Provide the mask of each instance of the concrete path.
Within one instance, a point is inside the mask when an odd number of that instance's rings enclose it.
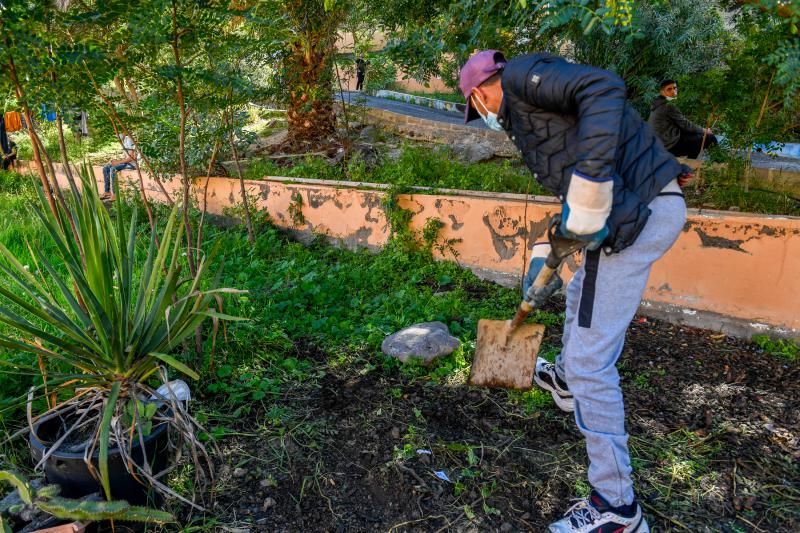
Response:
[[[419,118],[451,124],[463,124],[463,118],[452,113],[438,110],[432,108],[384,98],[379,98],[358,92],[343,92],[336,99],[352,105],[361,105]],[[759,168],[768,168],[779,169],[784,171],[800,173],[800,159],[785,157],[771,157],[766,154],[754,152],[752,156],[753,166]],[[481,129],[488,129],[481,119],[468,122],[465,126]]]
[[[437,110],[432,108],[384,98],[379,98],[356,92],[344,92],[336,99],[340,102],[343,97],[345,103],[353,105],[364,105],[371,107],[418,118],[442,122],[450,124],[456,124],[463,125],[463,117],[454,114],[449,112]],[[488,129],[481,119],[470,121],[467,126],[482,129]]]

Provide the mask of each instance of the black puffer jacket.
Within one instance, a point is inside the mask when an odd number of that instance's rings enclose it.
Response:
[[[613,177],[614,183],[613,207],[608,220],[609,236],[603,246],[607,253],[618,252],[632,244],[643,228],[650,214],[648,205],[664,187],[682,172],[682,167],[655,136],[652,130],[626,100],[625,83],[613,73],[597,68],[570,63],[559,57],[543,53],[519,57],[508,62],[502,75],[503,100],[498,117],[511,139],[520,150],[527,165],[539,183],[563,200],[566,196],[573,170],[598,179]]]
[[[662,95],[658,95],[653,101],[651,105],[651,111],[648,122],[655,132],[666,148],[671,148],[677,144],[680,139],[682,132],[699,134],[703,134],[704,130],[690,121],[673,105]]]

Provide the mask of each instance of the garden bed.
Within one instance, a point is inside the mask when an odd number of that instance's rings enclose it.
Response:
[[[542,531],[577,496],[586,496],[585,452],[571,415],[561,413],[547,396],[537,392],[521,394],[466,388],[461,371],[442,384],[371,365],[369,359],[357,357],[343,365],[331,365],[332,356],[308,344],[298,343],[298,357],[313,364],[307,372],[321,376],[312,383],[298,384],[265,412],[251,412],[252,423],[237,423],[229,430],[247,435],[222,440],[225,457],[213,515],[222,523],[268,531]],[[679,329],[661,322],[637,321],[632,327],[621,363],[637,488],[652,527],[659,531],[796,531],[800,524],[799,444],[796,429],[800,423],[800,366],[760,355],[751,345],[697,330]],[[549,342],[557,346],[557,328],[550,328]],[[452,481],[441,481],[434,472],[443,471]]]
[[[253,321],[232,332],[205,387],[201,416],[220,439],[219,483],[205,495],[213,510],[198,522],[263,531],[540,531],[570,504],[570,498],[587,494],[585,450],[571,415],[559,412],[548,395],[538,390],[522,393],[468,388],[464,385],[474,344],[474,322],[479,317],[511,316],[517,292],[478,280],[449,263],[428,263],[422,256],[391,248],[373,257],[316,245],[309,250],[269,232],[261,237],[249,258],[235,251],[243,240],[230,234],[218,237],[237,258],[231,271],[255,291],[236,311],[251,314]],[[796,345],[762,344],[767,350],[784,351],[784,356],[769,355],[757,345],[725,336],[636,317],[621,362],[636,483],[651,523],[659,531],[796,531],[800,524],[800,443],[796,429],[800,423],[800,366],[796,360]],[[384,334],[419,320],[444,320],[465,345],[430,368],[400,366],[377,351]],[[553,302],[535,318],[549,325],[542,353],[552,358],[559,350],[563,303]],[[440,480],[434,472],[443,471],[451,481]]]

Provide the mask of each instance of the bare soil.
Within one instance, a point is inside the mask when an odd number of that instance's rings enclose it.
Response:
[[[204,520],[253,531],[542,531],[571,505],[571,498],[586,494],[586,452],[571,415],[559,411],[549,397],[467,388],[461,374],[442,384],[412,379],[401,372],[367,364],[363,359],[337,366],[328,364],[328,355],[307,344],[302,351],[325,371],[324,378],[288,392],[278,405],[293,414],[294,423],[275,429],[256,414],[254,423],[241,423],[239,431],[247,435],[221,440],[224,454],[212,509]],[[800,532],[800,364],[761,353],[755,346],[741,340],[637,317],[632,324],[620,363],[638,496],[654,531]],[[558,328],[550,327],[546,344],[559,345]],[[444,472],[451,481],[437,478],[436,471]]]

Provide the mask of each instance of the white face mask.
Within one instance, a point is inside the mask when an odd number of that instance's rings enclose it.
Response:
[[[677,99],[677,93],[673,96],[667,96],[665,97],[668,101],[672,101]]]
[[[481,116],[487,126],[491,129],[495,131],[504,131],[503,126],[499,123],[497,114],[489,111],[483,102],[473,94],[473,102],[479,102],[483,108],[486,114],[482,113],[476,109]]]

